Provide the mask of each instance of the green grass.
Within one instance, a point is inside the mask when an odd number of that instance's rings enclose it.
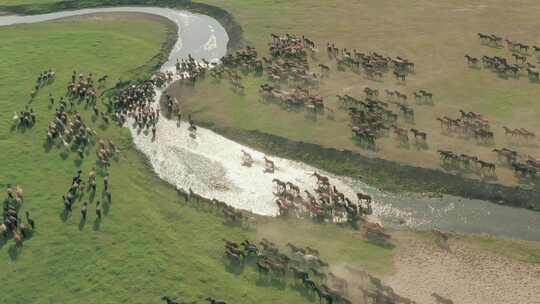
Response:
[[[64,160],[56,147],[47,153],[43,148],[46,127],[55,110],[47,108],[47,96],[50,91],[57,98],[65,93],[65,86],[73,70],[100,75],[108,73],[110,86],[120,79],[127,80],[135,75],[130,71],[153,58],[160,50],[160,46],[168,36],[165,24],[142,18],[136,20],[118,17],[113,18],[63,21],[0,28],[0,68],[3,72],[0,81],[0,146],[2,150],[0,185],[21,184],[26,192],[24,209],[31,212],[37,224],[36,234],[19,249],[15,248],[12,240],[0,243],[0,263],[5,280],[0,285],[1,299],[7,303],[157,303],[161,294],[178,296],[190,301],[200,300],[207,295],[214,295],[234,303],[307,303],[311,301],[289,287],[278,288],[259,283],[257,274],[249,267],[241,275],[227,271],[222,256],[222,238],[254,240],[274,229],[268,222],[246,229],[225,224],[222,217],[190,206],[181,200],[174,189],[158,179],[132,145],[129,131],[112,126],[102,129],[97,123],[91,123],[88,113],[84,112],[85,121],[100,132],[98,138],[110,138],[120,145],[121,154],[110,170],[113,201],[100,225],[96,222],[92,207],[87,224],[80,226],[79,203],[75,206],[73,215],[64,222],[60,216],[63,207],[61,198],[79,164],[74,153]],[[347,230],[330,227],[305,230],[307,223],[293,222],[286,226],[280,221],[278,231],[298,231],[292,239],[302,244],[334,244],[339,250],[323,249],[323,257],[330,261],[345,261],[381,273],[392,272],[391,250],[370,245]],[[35,128],[24,132],[10,129],[12,113],[23,109],[29,99],[29,93],[39,72],[52,67],[58,75],[53,85],[43,88],[31,105],[39,116]],[[96,162],[92,151],[81,165],[85,175]],[[275,235],[276,242],[285,241],[287,237]]]

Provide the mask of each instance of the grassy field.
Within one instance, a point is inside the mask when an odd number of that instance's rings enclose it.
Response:
[[[89,220],[81,225],[79,212],[80,202],[75,205],[73,215],[63,222],[61,215],[63,207],[61,199],[79,165],[77,156],[73,153],[64,160],[56,147],[47,153],[44,148],[46,126],[53,116],[54,110],[47,107],[47,98],[49,91],[57,98],[65,93],[65,86],[73,70],[100,75],[108,73],[110,86],[118,79],[125,80],[135,76],[131,71],[154,56],[168,36],[169,24],[153,18],[120,14],[86,18],[0,28],[1,77],[0,144],[2,148],[0,185],[21,184],[25,191],[24,211],[29,210],[37,225],[36,233],[18,250],[12,240],[0,242],[0,262],[5,279],[0,286],[1,299],[7,303],[158,303],[162,294],[178,296],[192,303],[210,294],[236,303],[307,303],[312,301],[289,287],[275,288],[260,282],[256,273],[250,268],[239,274],[226,270],[222,255],[222,237],[238,240],[246,238],[254,240],[266,236],[279,242],[286,239],[280,236],[294,231],[294,240],[300,244],[320,246],[323,257],[330,261],[345,261],[382,275],[392,271],[392,250],[370,245],[349,230],[334,227],[312,226],[308,223],[279,221],[277,233],[269,236],[273,231],[270,220],[263,220],[261,225],[246,229],[226,224],[222,217],[186,204],[172,188],[158,179],[132,145],[129,131],[115,127],[101,128],[99,121],[89,124],[99,130],[98,138],[110,138],[120,145],[121,154],[110,170],[113,202],[104,209],[106,215],[101,222],[95,221],[93,205],[89,211]],[[36,127],[25,131],[11,129],[12,112],[24,109],[37,75],[47,68],[54,68],[58,76],[53,84],[44,88],[30,105],[38,115]],[[96,161],[92,152],[81,164],[84,177]],[[98,181],[98,199],[101,190],[101,177]],[[87,122],[91,122],[88,113],[83,112]]]
[[[456,152],[477,155],[482,159],[497,162],[497,156],[491,149],[507,147],[538,157],[538,144],[532,143],[527,144],[506,138],[501,126],[506,125],[512,128],[526,128],[538,134],[540,130],[540,107],[535,100],[539,85],[529,82],[526,75],[518,79],[501,79],[489,70],[468,68],[463,55],[470,54],[475,57],[499,55],[512,59],[511,53],[505,48],[496,49],[481,45],[476,32],[490,32],[529,44],[540,43],[535,35],[536,16],[533,12],[540,4],[531,0],[509,9],[506,1],[490,1],[486,4],[468,1],[430,1],[424,0],[404,2],[386,1],[324,1],[300,0],[287,2],[263,0],[255,4],[251,1],[218,1],[208,0],[203,2],[223,7],[232,13],[243,27],[246,40],[265,54],[271,33],[288,33],[303,34],[315,41],[321,50],[312,64],[325,63],[331,65],[331,76],[325,79],[318,90],[336,114],[314,118],[304,111],[287,111],[274,104],[262,102],[257,91],[260,84],[268,81],[264,78],[244,77],[245,95],[239,95],[232,92],[226,82],[218,84],[210,80],[200,83],[193,98],[186,101],[185,110],[195,113],[198,120],[222,126],[262,131],[296,140],[311,142],[325,146],[352,150],[367,155],[430,168],[441,168],[437,149],[448,149]],[[384,89],[397,90],[408,94],[416,116],[414,125],[400,120],[398,125],[407,128],[413,127],[428,133],[428,149],[418,148],[412,143],[407,147],[400,146],[393,135],[377,141],[377,152],[363,150],[353,138],[348,126],[348,114],[337,107],[335,94],[345,94],[362,97],[365,86],[379,89],[384,100]],[[390,75],[377,82],[351,72],[338,72],[334,63],[329,63],[324,50],[325,42],[335,42],[337,46],[364,52],[376,51],[385,55],[405,57],[416,63],[416,74],[410,76],[405,84],[400,84]],[[486,146],[477,144],[475,140],[442,134],[439,122],[435,118],[442,115],[459,118],[459,109],[483,113],[490,121],[495,135],[495,144]],[[526,182],[518,180],[510,169],[500,163],[495,180],[491,177],[486,180],[512,185],[520,183],[527,187],[533,186]],[[412,92],[423,89],[433,92],[435,106],[415,105]],[[476,178],[480,178],[479,173],[453,172]],[[537,59],[531,55],[528,62],[536,64]]]
[[[49,91],[57,98],[65,93],[65,86],[73,70],[100,75],[109,74],[109,86],[120,80],[143,76],[156,62],[152,60],[171,31],[170,25],[158,19],[137,15],[114,14],[103,16],[0,28],[0,70],[4,72],[0,77],[0,146],[2,150],[0,178],[0,185],[21,184],[25,191],[24,211],[30,211],[37,224],[36,233],[18,250],[11,241],[0,241],[0,263],[5,278],[0,286],[0,298],[7,303],[158,303],[162,293],[185,299],[187,303],[201,302],[204,296],[213,295],[233,303],[309,303],[313,302],[288,286],[271,286],[258,280],[258,276],[250,267],[241,273],[229,271],[222,258],[222,237],[236,240],[268,238],[282,245],[289,241],[318,248],[323,258],[334,264],[346,263],[382,276],[394,272],[392,261],[395,250],[374,246],[364,241],[358,232],[329,225],[317,225],[304,221],[259,218],[246,229],[224,223],[223,217],[184,202],[173,188],[158,179],[132,144],[129,131],[111,126],[102,129],[98,121],[89,125],[98,129],[98,138],[110,138],[120,145],[121,152],[111,169],[112,204],[104,209],[105,217],[101,222],[95,221],[92,205],[87,223],[81,224],[79,214],[80,203],[75,206],[73,215],[64,222],[61,217],[62,197],[80,163],[74,153],[64,160],[56,147],[47,153],[43,147],[46,126],[55,112],[46,105]],[[53,85],[43,88],[31,106],[38,113],[38,122],[33,129],[23,131],[10,129],[12,113],[24,109],[38,73],[49,68],[54,68],[58,76]],[[518,246],[516,242],[472,237],[465,240],[474,246],[538,264],[537,245],[525,242]],[[250,39],[256,36],[249,25],[273,3],[262,1],[251,9],[247,1],[222,2],[232,10],[250,10],[254,14],[250,18],[238,11]],[[96,158],[90,154],[81,165],[85,175],[94,164]],[[238,124],[251,116],[239,112],[234,116]],[[255,23],[257,31],[270,32],[260,23]],[[290,4],[284,3],[272,8],[288,8]],[[249,85],[256,86],[258,79],[252,79]],[[85,111],[85,121],[92,121]]]

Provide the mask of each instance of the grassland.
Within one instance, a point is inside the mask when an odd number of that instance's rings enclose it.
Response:
[[[11,241],[0,242],[0,262],[5,279],[0,286],[0,293],[5,303],[157,303],[161,294],[169,294],[193,302],[211,294],[238,303],[307,303],[312,301],[289,287],[275,288],[259,282],[257,274],[249,268],[240,274],[227,271],[222,256],[222,237],[239,240],[247,238],[255,240],[272,232],[269,222],[246,229],[226,224],[222,217],[187,204],[179,197],[174,189],[157,178],[133,146],[128,130],[114,127],[102,128],[98,122],[89,124],[98,130],[98,138],[110,138],[120,145],[121,153],[111,169],[112,204],[105,210],[104,221],[97,223],[91,207],[89,219],[84,225],[80,223],[79,204],[75,205],[74,214],[65,221],[61,219],[62,205],[61,198],[79,165],[85,173],[96,163],[92,153],[80,164],[74,153],[64,160],[56,147],[47,153],[44,148],[46,126],[53,116],[54,110],[46,105],[49,91],[57,98],[65,93],[65,86],[73,69],[84,73],[109,74],[109,87],[119,79],[124,80],[140,76],[140,63],[154,64],[150,59],[160,52],[160,47],[168,38],[172,29],[168,23],[140,15],[113,14],[108,17],[99,16],[0,28],[2,84],[0,118],[0,146],[2,150],[0,185],[21,184],[25,190],[25,210],[30,211],[37,225],[36,233],[18,250]],[[283,232],[295,231],[294,241],[320,246],[324,257],[330,261],[346,261],[377,273],[392,272],[392,250],[370,245],[349,230],[332,227],[312,227],[308,222],[280,222],[281,231],[270,238],[281,242]],[[44,88],[30,105],[38,115],[36,127],[25,131],[11,129],[12,113],[23,109],[29,99],[29,93],[39,72],[53,67],[58,76],[53,84]],[[83,111],[86,122],[92,122],[88,114]]]
[[[128,130],[112,127],[99,129],[99,137],[110,138],[120,144],[121,154],[111,168],[113,201],[102,223],[96,224],[92,211],[86,225],[80,226],[77,205],[73,216],[62,222],[60,215],[62,207],[61,198],[79,164],[74,154],[63,160],[58,149],[44,152],[45,129],[54,112],[46,106],[48,91],[56,97],[64,94],[66,83],[73,70],[110,75],[109,86],[119,79],[125,80],[143,75],[155,65],[154,57],[168,36],[167,24],[151,19],[119,14],[111,18],[83,19],[0,28],[0,70],[4,71],[0,79],[0,146],[2,153],[0,160],[0,185],[21,183],[25,189],[26,201],[24,208],[32,213],[38,228],[32,239],[17,251],[12,242],[0,242],[0,261],[5,279],[0,286],[1,300],[10,303],[159,303],[158,297],[164,293],[183,298],[190,304],[211,294],[234,303],[307,303],[312,301],[289,287],[281,288],[260,283],[257,274],[248,268],[241,274],[228,271],[224,264],[221,252],[221,238],[239,239],[266,237],[280,243],[291,241],[319,248],[323,257],[332,262],[344,262],[382,275],[391,274],[393,251],[368,244],[354,231],[327,225],[315,225],[309,222],[260,219],[248,229],[227,225],[219,215],[191,206],[178,197],[174,189],[157,178],[133,146]],[[266,33],[271,31],[258,18],[271,8],[283,13],[294,11],[288,2],[262,1],[256,5],[247,1],[219,1],[221,5],[238,14],[251,41],[256,40],[256,30]],[[56,82],[42,91],[31,105],[38,114],[38,124],[25,132],[10,130],[12,112],[23,109],[37,74],[51,66],[59,74]],[[521,247],[514,242],[472,237],[466,240],[474,246],[533,263],[538,263],[537,245],[525,241]],[[85,173],[94,165],[95,157],[89,156],[81,165]],[[282,17],[274,31],[285,31],[289,21]],[[256,86],[258,79],[249,79],[248,86]],[[235,119],[242,124],[241,112]],[[307,2],[301,0],[298,4],[306,6]]]
[[[245,95],[234,94],[227,83],[216,83],[209,80],[200,83],[193,98],[187,101],[186,110],[195,113],[198,120],[218,126],[261,131],[299,141],[315,143],[323,146],[350,150],[369,156],[382,158],[423,167],[441,169],[437,149],[446,149],[461,153],[476,155],[485,160],[497,162],[493,148],[509,147],[523,154],[538,155],[538,145],[508,140],[501,127],[507,125],[513,128],[526,128],[539,134],[540,123],[536,118],[540,113],[540,107],[535,101],[538,84],[530,83],[525,75],[518,79],[502,79],[486,69],[469,69],[463,56],[468,53],[479,58],[483,55],[511,57],[507,48],[496,49],[481,45],[476,36],[476,32],[491,32],[530,44],[538,43],[534,28],[538,22],[534,12],[539,3],[528,1],[509,9],[506,1],[491,1],[486,4],[467,1],[437,2],[420,0],[411,2],[377,1],[257,1],[256,5],[249,1],[207,1],[203,2],[223,7],[232,13],[243,27],[246,40],[264,54],[272,33],[293,33],[305,35],[315,41],[321,50],[313,64],[324,63],[332,67],[331,76],[324,80],[318,91],[336,113],[313,118],[305,111],[287,111],[274,104],[262,102],[257,91],[258,85],[268,81],[264,78],[244,77]],[[367,86],[380,89],[384,99],[384,89],[397,90],[407,93],[416,113],[415,125],[400,121],[398,125],[408,128],[412,127],[428,132],[428,149],[421,149],[412,144],[404,149],[392,135],[377,141],[378,150],[374,152],[362,149],[353,138],[349,129],[347,112],[338,109],[335,94],[365,95],[362,91]],[[373,81],[351,72],[337,72],[334,63],[329,63],[324,50],[325,42],[335,42],[337,46],[366,52],[375,51],[390,56],[400,56],[408,58],[416,64],[416,74],[410,76],[405,85],[397,83],[391,75],[380,81]],[[495,136],[495,144],[486,146],[457,136],[443,135],[436,117],[441,116],[459,117],[458,109],[483,113],[490,120]],[[517,179],[509,168],[500,163],[495,181],[490,177],[485,181],[528,187],[535,186]],[[412,92],[420,89],[425,89],[434,93],[435,106],[415,105]],[[475,173],[452,171],[468,177],[481,178]],[[537,59],[530,55],[529,62],[536,64]]]

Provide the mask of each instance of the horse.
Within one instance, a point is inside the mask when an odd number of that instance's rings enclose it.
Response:
[[[404,82],[406,79],[407,74],[401,72],[395,71],[393,73],[397,80],[400,80]]]
[[[411,127],[410,132],[412,132],[415,138],[416,139],[420,138],[422,141],[426,141],[427,137],[427,134],[416,129],[412,128]]]
[[[477,58],[473,57],[471,57],[471,56],[467,54],[464,56],[467,60],[467,62],[469,66],[476,66],[478,64],[479,60]]]

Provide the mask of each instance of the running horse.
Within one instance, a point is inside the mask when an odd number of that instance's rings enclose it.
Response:
[[[247,152],[245,150],[241,150],[243,154],[242,157],[242,165],[244,166],[251,167],[253,163],[253,159],[251,155]]]
[[[275,165],[273,161],[269,159],[265,156],[264,159],[265,163],[265,167],[264,172],[267,173],[274,173],[275,169]]]

